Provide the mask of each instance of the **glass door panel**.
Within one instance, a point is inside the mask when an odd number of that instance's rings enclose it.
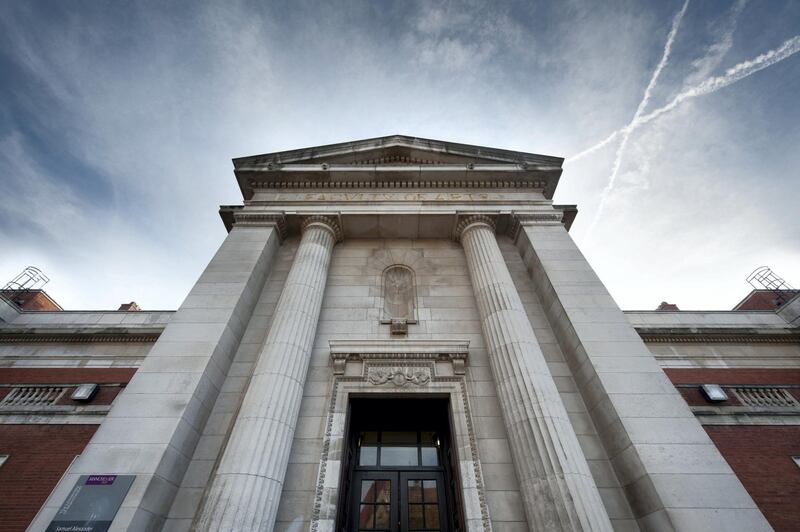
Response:
[[[446,510],[444,506],[443,475],[437,472],[421,472],[400,472],[400,510],[401,530],[412,532],[440,532],[446,530]]]
[[[353,485],[359,495],[355,500],[354,516],[356,521],[354,529],[360,532],[397,532],[398,516],[398,483],[397,474],[392,472],[363,472],[356,474]]]

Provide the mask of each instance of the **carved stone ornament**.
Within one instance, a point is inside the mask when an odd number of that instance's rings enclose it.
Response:
[[[453,239],[460,242],[461,237],[465,231],[474,226],[483,225],[487,226],[494,232],[496,228],[495,220],[491,216],[482,214],[476,214],[472,215],[459,215],[458,222],[453,232]]]
[[[318,226],[324,228],[332,233],[336,242],[339,242],[343,240],[343,232],[339,223],[335,216],[318,215],[314,214],[314,215],[303,216],[301,223],[301,232],[305,232],[309,227]]]
[[[411,384],[418,386],[426,385],[431,379],[430,369],[424,368],[374,367],[369,369],[367,377],[368,382],[374,385],[381,385],[390,383],[398,387],[402,387]]]
[[[402,265],[395,265],[384,270],[383,278],[384,314],[388,319],[397,320],[414,320],[415,300],[413,274],[410,268]]]

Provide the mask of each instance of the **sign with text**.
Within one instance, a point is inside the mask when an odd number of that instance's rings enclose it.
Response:
[[[133,482],[135,475],[123,475],[103,474],[101,475],[86,475],[79,477],[78,481],[48,527],[46,532],[104,532],[108,530]]]

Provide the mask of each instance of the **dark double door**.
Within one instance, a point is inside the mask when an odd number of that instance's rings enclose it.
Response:
[[[347,444],[343,462],[342,494],[337,515],[336,532],[456,532],[463,530],[458,487],[453,472],[457,470],[457,461],[450,442],[449,404],[446,398],[423,399],[355,398],[350,401]]]
[[[352,487],[358,496],[353,498],[352,514],[354,517],[352,525],[354,531],[409,532],[442,532],[447,530],[447,515],[444,476],[442,472],[428,471],[361,471],[354,474]]]

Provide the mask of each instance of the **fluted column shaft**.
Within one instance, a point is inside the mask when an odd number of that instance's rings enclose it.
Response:
[[[272,531],[275,522],[317,326],[332,251],[340,231],[334,220],[326,217],[313,217],[305,219],[302,238],[275,311],[272,324],[260,354],[233,429],[196,524],[199,530],[252,531]]]
[[[473,216],[461,222],[458,231],[466,256],[500,404],[508,433],[509,443],[522,493],[530,530],[567,530],[611,531],[612,527],[589,468],[514,284],[496,240],[492,219],[482,216]]]

